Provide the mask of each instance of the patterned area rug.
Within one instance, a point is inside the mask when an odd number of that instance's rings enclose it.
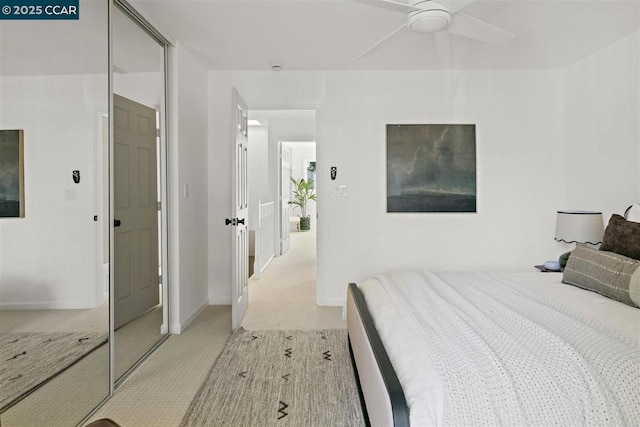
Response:
[[[107,333],[100,333],[65,332],[60,333],[0,333],[0,413],[19,400],[33,389],[65,369],[100,345],[107,341]]]
[[[182,426],[359,426],[365,425],[348,348],[346,330],[284,331],[280,330],[250,331],[239,328],[229,340],[194,399],[182,422]]]

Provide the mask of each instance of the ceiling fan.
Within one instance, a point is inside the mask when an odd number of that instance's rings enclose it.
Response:
[[[355,0],[375,6],[406,14],[406,22],[366,50],[355,59],[357,60],[365,56],[397,33],[405,29],[418,34],[431,34],[445,31],[457,35],[496,45],[505,45],[516,35],[501,28],[459,11],[475,0],[408,0],[407,4],[399,0]]]

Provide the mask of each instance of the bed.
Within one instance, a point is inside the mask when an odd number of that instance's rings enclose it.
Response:
[[[640,268],[640,224],[614,215],[608,225],[602,247],[616,250],[600,250],[584,245],[576,246],[563,273],[432,272],[420,269],[387,272],[348,286],[347,317],[350,350],[368,419],[373,426],[471,425],[640,425]],[[606,236],[621,225],[633,228],[625,231],[622,246]]]

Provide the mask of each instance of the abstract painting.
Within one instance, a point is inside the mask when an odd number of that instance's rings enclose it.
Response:
[[[474,124],[388,124],[386,128],[387,147],[387,212],[476,212],[476,133]]]
[[[23,130],[0,130],[0,217],[25,217],[24,194],[24,175]]]

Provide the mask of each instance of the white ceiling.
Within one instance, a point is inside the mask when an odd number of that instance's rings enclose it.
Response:
[[[446,33],[419,35],[403,30],[360,60],[356,57],[406,21],[404,14],[373,6],[371,0],[130,0],[133,5],[171,37],[188,48],[211,70],[269,70],[274,61],[281,62],[286,70],[368,70],[561,68],[638,30],[640,26],[640,0],[465,0],[463,12],[514,33],[515,37],[505,46],[497,46]],[[0,75],[19,75],[104,73],[107,67],[106,0],[80,0],[80,21],[0,21]],[[116,22],[117,37],[114,56],[120,69],[131,72],[155,70],[158,58],[139,29],[134,26],[135,34]],[[461,0],[440,0],[454,5]]]
[[[516,34],[515,38],[505,46],[496,46],[452,34],[420,35],[403,30],[365,57],[356,61],[357,56],[405,22],[405,14],[374,6],[367,0],[132,0],[133,4],[175,39],[199,57],[208,69],[229,70],[269,70],[273,61],[281,62],[286,70],[363,70],[430,69],[450,68],[477,69],[561,68],[638,30],[640,21],[640,0],[527,0],[475,0],[460,11]],[[457,0],[441,0],[452,4]]]

